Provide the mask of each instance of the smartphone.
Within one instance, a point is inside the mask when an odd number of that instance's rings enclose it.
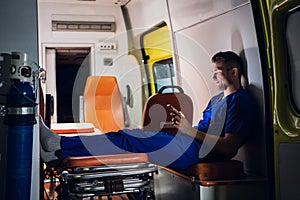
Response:
[[[166,105],[170,112],[174,112],[174,107],[170,104],[168,104]]]

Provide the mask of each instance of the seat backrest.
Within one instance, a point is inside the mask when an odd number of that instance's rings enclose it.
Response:
[[[84,114],[85,122],[93,123],[96,128],[100,129],[104,133],[112,131],[117,131],[124,128],[124,114],[122,102],[122,97],[120,93],[116,78],[113,76],[89,76],[87,79],[84,91]]]
[[[159,93],[149,97],[145,104],[142,122],[144,131],[161,132],[177,133],[177,128],[173,127],[172,123],[169,109],[167,107],[168,104],[170,104],[178,110],[183,112],[183,113],[191,124],[193,120],[193,104],[191,98],[187,95],[182,92],[164,93],[160,90]]]

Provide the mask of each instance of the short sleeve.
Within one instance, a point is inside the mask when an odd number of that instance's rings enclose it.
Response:
[[[246,139],[249,135],[251,131],[251,129],[253,118],[253,113],[252,115],[253,110],[255,110],[254,106],[252,106],[252,102],[249,100],[247,96],[242,96],[238,95],[228,99],[227,104],[226,120],[225,121],[224,133],[231,133],[235,135],[240,136]]]

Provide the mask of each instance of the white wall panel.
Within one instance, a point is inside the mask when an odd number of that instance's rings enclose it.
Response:
[[[249,1],[250,0],[191,0],[187,1],[177,0],[167,0],[169,4],[171,17],[174,31],[185,28],[202,21],[208,19],[212,17],[228,11],[235,7],[237,7]]]

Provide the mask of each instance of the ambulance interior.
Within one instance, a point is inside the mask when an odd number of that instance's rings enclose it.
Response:
[[[266,72],[262,67],[252,5],[249,0],[201,0],[182,1],[178,0],[153,0],[149,1],[137,0],[37,0],[38,24],[38,64],[45,70],[44,79],[40,80],[41,95],[39,110],[46,124],[56,133],[68,136],[84,134],[91,135],[100,134],[125,128],[145,128],[146,104],[163,86],[172,85],[165,93],[182,93],[176,87],[182,88],[192,105],[187,110],[192,124],[196,126],[210,98],[218,93],[211,75],[211,56],[218,51],[234,50],[244,59],[246,75],[243,80],[244,86],[253,97],[259,108],[257,129],[249,141],[239,151],[231,161],[216,163],[203,163],[192,166],[190,172],[183,173],[149,163],[145,154],[113,155],[64,159],[64,168],[71,170],[50,169],[41,175],[33,174],[32,183],[39,185],[40,179],[45,181],[39,186],[45,199],[50,199],[58,193],[64,198],[91,199],[102,196],[109,199],[120,198],[126,193],[128,199],[239,199],[241,193],[245,199],[269,199],[270,172],[267,167],[270,161],[266,139],[269,132],[268,121],[269,105],[266,105],[268,93],[263,76]],[[33,167],[32,171],[39,171],[39,139],[37,126],[34,127],[37,138],[34,142]],[[200,169],[204,168],[217,170],[216,174],[210,171],[206,174]],[[58,186],[63,188],[58,192],[52,188]],[[36,191],[30,195],[37,195]]]

